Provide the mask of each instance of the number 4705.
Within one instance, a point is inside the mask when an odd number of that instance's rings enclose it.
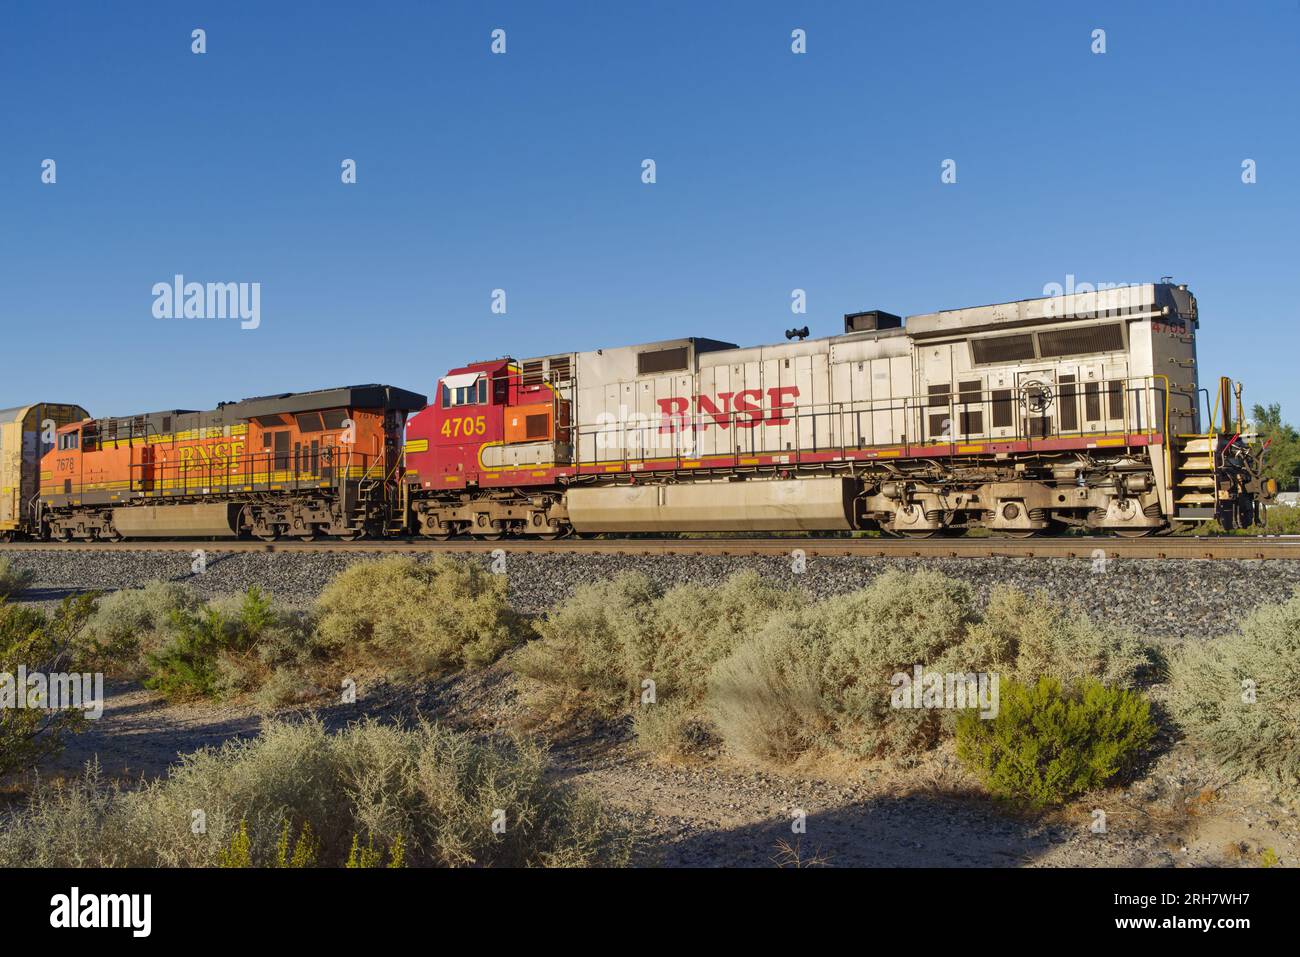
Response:
[[[476,435],[484,435],[486,431],[486,416],[481,416],[458,418],[449,418],[445,420],[441,429],[441,434],[445,437],[451,437]]]

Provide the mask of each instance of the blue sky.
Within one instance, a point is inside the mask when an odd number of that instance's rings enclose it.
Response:
[[[0,407],[38,400],[77,400],[97,415],[212,404],[251,395],[377,380],[428,393],[439,374],[463,362],[694,335],[757,344],[807,322],[816,336],[840,331],[843,312],[876,307],[907,314],[1041,295],[1045,283],[1152,281],[1166,274],[1188,283],[1201,301],[1201,383],[1227,372],[1246,381],[1246,400],[1275,400],[1300,421],[1298,301],[1300,6],[1295,3],[432,3],[41,3],[7,0],[0,14],[0,369]],[[261,325],[154,319],[152,287],[178,273],[198,282],[261,282]],[[793,288],[807,290],[807,317],[790,314]],[[807,54],[790,52],[792,29],[807,30]],[[506,30],[507,54],[490,53],[492,29]],[[191,53],[191,30],[207,30],[207,53]],[[340,183],[341,162],[357,161],[358,183]],[[495,288],[507,291],[507,315],[490,312]],[[1241,162],[1256,160],[1258,183],[1241,183]],[[957,161],[957,183],[939,182],[944,159]],[[41,162],[57,161],[57,183],[41,183]],[[640,182],[644,158],[656,160],[657,183]],[[1106,53],[1090,52],[1095,28],[1106,30]]]

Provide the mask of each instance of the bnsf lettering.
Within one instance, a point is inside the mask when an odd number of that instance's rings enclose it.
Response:
[[[783,413],[795,407],[799,389],[793,386],[771,388],[767,390],[767,409],[763,408],[763,390],[755,389],[721,393],[713,397],[698,394],[693,400],[696,428],[704,431],[715,424],[724,429],[730,428],[733,422],[737,428],[754,428],[760,425],[784,425],[794,421]],[[660,433],[679,432],[689,428],[692,417],[688,414],[693,402],[686,397],[671,397],[656,400],[661,410]]]
[[[183,447],[179,450],[180,456],[180,467],[182,471],[199,470],[205,471],[212,468],[223,468],[237,463],[245,445],[241,442],[228,443],[222,443],[212,446],[195,446]]]

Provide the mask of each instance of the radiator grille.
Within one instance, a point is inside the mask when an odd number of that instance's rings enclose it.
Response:
[[[988,363],[1026,360],[1035,358],[1033,337],[1030,333],[1013,335],[975,339],[971,340],[974,362],[979,363]]]
[[[688,365],[688,350],[685,346],[679,348],[659,350],[640,353],[637,357],[638,367],[638,375],[645,375],[686,369]]]
[[[1039,353],[1044,358],[1050,358],[1124,350],[1121,324],[1095,325],[1038,333]]]
[[[526,386],[543,384],[544,379],[542,359],[525,361],[522,366],[521,372],[522,384]]]
[[[568,381],[571,377],[571,364],[568,356],[549,359],[549,366],[550,378],[552,382],[557,382]]]
[[[991,392],[992,404],[992,428],[1010,428],[1013,423],[1013,399],[1011,390],[995,390]]]

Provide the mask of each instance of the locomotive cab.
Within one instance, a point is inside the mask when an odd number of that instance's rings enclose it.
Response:
[[[437,538],[468,531],[487,538],[510,532],[548,536],[556,535],[563,521],[560,492],[552,489],[533,492],[517,487],[555,484],[558,468],[571,462],[570,401],[550,375],[534,376],[527,361],[522,366],[507,358],[454,369],[439,381],[434,403],[413,418],[406,434],[406,479],[418,531]]]

